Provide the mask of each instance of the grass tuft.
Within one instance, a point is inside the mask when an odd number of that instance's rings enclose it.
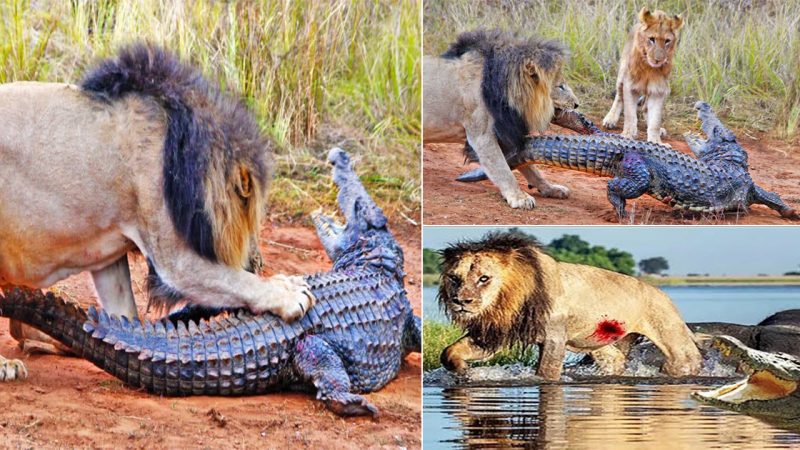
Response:
[[[463,331],[453,324],[437,322],[426,319],[423,323],[423,370],[428,371],[441,367],[440,356],[445,347],[451,344],[463,335]],[[535,346],[526,349],[515,346],[507,349],[503,349],[486,361],[471,363],[471,366],[481,366],[504,365],[520,363],[530,366],[535,365],[538,359],[538,351]]]

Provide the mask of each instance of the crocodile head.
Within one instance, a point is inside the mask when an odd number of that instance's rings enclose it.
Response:
[[[800,427],[800,363],[800,359],[784,353],[769,353],[749,348],[736,339],[728,336],[719,336],[714,338],[713,345],[721,351],[724,356],[734,358],[740,362],[741,369],[749,374],[746,379],[711,390],[695,392],[691,396],[698,401],[722,408],[750,415],[785,426]]]
[[[334,263],[334,269],[352,265],[371,265],[382,269],[400,273],[403,266],[403,254],[387,226],[387,220],[381,209],[377,206],[369,195],[352,167],[349,155],[342,149],[334,148],[329,151],[328,161],[333,167],[333,180],[340,190],[337,197],[340,209],[346,221],[346,225],[339,225],[331,218],[318,213],[311,216],[324,249]]]
[[[701,121],[701,128],[710,141],[725,142],[736,142],[736,138],[732,131],[725,127],[716,115],[709,104],[702,101],[697,101],[694,106],[698,113],[698,117]]]

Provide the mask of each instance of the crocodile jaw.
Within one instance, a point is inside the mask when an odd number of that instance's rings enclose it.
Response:
[[[793,419],[800,416],[800,393],[798,389],[800,382],[800,361],[786,354],[772,354],[749,348],[736,339],[728,336],[716,336],[713,345],[718,348],[724,356],[732,356],[739,360],[744,371],[750,374],[746,379],[708,391],[693,392],[692,397],[696,400],[719,407],[758,416],[767,417],[771,416]]]
[[[738,405],[752,401],[766,401],[784,398],[797,390],[798,385],[796,381],[782,379],[768,370],[759,370],[754,372],[746,379],[708,391],[695,392],[694,397],[709,403]]]

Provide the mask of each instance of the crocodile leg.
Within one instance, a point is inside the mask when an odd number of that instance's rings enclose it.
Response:
[[[754,184],[751,194],[751,196],[753,203],[763,204],[779,212],[782,217],[796,220],[800,218],[795,210],[784,203],[776,193],[770,192]]]
[[[325,402],[326,406],[335,413],[345,416],[366,415],[377,417],[379,413],[376,407],[369,403],[366,398],[350,392],[351,385],[349,377],[341,359],[326,341],[310,334],[298,342],[296,346],[296,353],[293,359],[293,366],[298,377],[305,381],[311,382],[317,389],[317,398]]]
[[[627,152],[622,160],[620,168],[621,173],[617,176],[608,182],[607,195],[618,216],[621,220],[627,217],[627,212],[625,211],[626,199],[638,198],[647,192],[650,182],[650,172],[641,156],[634,152]]]
[[[0,382],[27,378],[28,374],[26,367],[22,361],[15,359],[7,359],[1,356],[0,357]]]

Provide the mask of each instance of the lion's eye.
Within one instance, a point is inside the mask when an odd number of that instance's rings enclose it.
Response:
[[[654,37],[650,37],[649,40],[649,41],[651,44],[655,44],[655,39]]]
[[[559,90],[564,91],[565,91],[565,88],[563,84],[561,85],[559,85],[558,88]]]
[[[478,281],[480,282],[478,283],[485,283],[489,281],[490,277],[486,275],[484,275],[480,277]]]
[[[450,274],[449,276],[448,274],[448,279],[451,283],[456,284],[460,283],[460,279],[458,276]]]
[[[671,42],[671,40],[670,39],[666,39],[665,41],[665,45],[669,46]]]

